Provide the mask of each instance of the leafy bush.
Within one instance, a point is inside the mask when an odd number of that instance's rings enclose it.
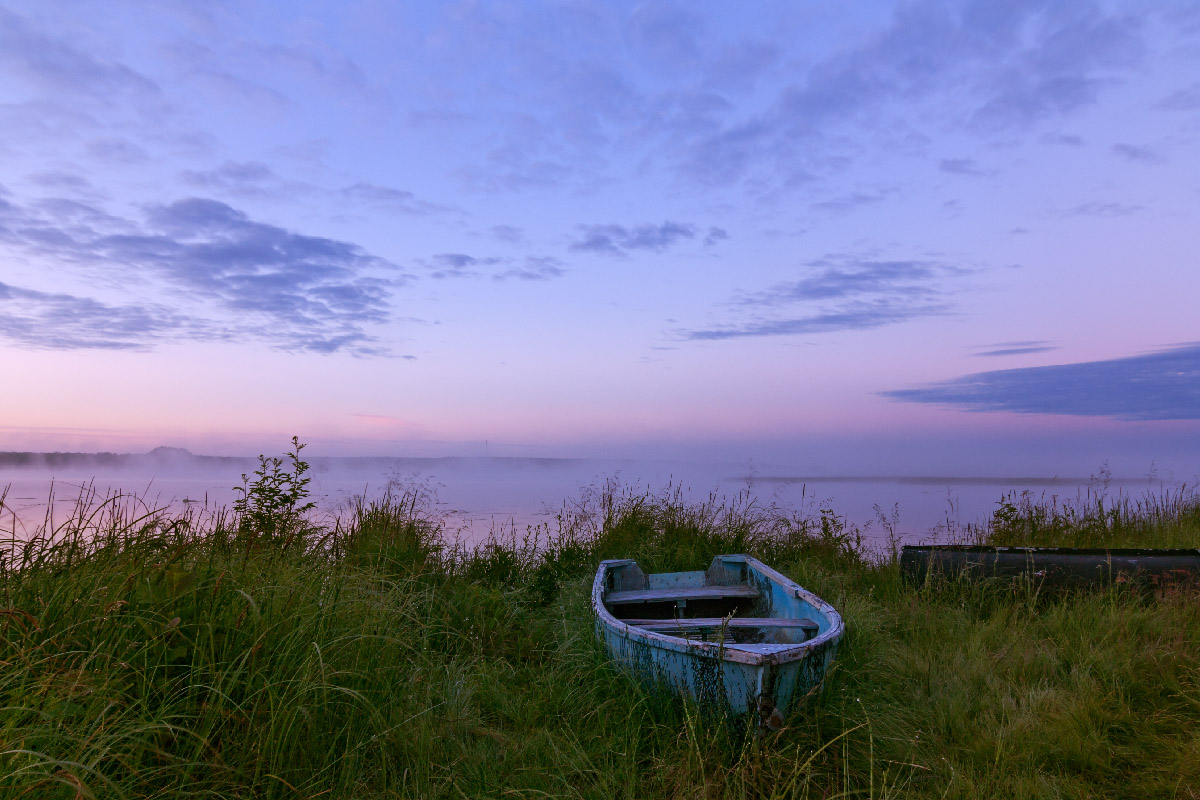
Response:
[[[300,452],[306,445],[300,443],[297,436],[292,436],[293,449],[286,454],[290,469],[284,469],[284,458],[259,456],[260,465],[252,482],[246,474],[242,474],[243,486],[233,488],[242,495],[233,504],[238,517],[239,532],[253,538],[261,537],[288,545],[301,529],[304,515],[316,505],[312,502],[304,502],[309,495],[308,486],[311,479],[305,476],[310,464],[300,459]]]

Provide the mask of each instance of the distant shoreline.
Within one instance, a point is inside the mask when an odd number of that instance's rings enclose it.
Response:
[[[169,470],[183,468],[247,471],[258,465],[257,456],[217,456],[196,454],[182,448],[161,447],[145,453],[46,451],[0,451],[0,469],[36,469],[89,468]],[[1065,476],[993,475],[954,476],[946,475],[852,475],[840,474],[774,475],[730,474],[724,480],[735,482],[788,485],[803,484],[856,484],[885,483],[940,486],[1000,486],[1011,485],[1034,486],[1080,486],[1099,481],[1096,477]],[[528,466],[549,468],[590,463],[652,463],[658,459],[507,456],[372,456],[315,456],[307,459],[317,473],[339,468],[357,471],[388,466],[410,466],[416,468],[495,465]],[[1147,476],[1109,477],[1105,484],[1154,483]]]
[[[941,476],[900,476],[890,475],[856,476],[839,475],[833,476],[748,476],[744,479],[758,483],[796,484],[801,483],[890,483],[922,485],[1005,485],[1014,484],[1038,486],[1051,486],[1056,485],[1073,486],[1090,484],[1094,479],[1090,478],[1056,476],[1052,477],[1008,476],[967,476],[963,477]],[[1122,484],[1145,481],[1144,477],[1132,478],[1111,478],[1106,482]]]
[[[94,466],[117,467],[142,466],[166,467],[177,466],[204,466],[239,467],[257,464],[258,456],[215,456],[195,454],[180,448],[159,448],[147,453],[0,451],[0,468],[34,468],[72,466]],[[328,466],[373,466],[381,464],[411,464],[415,465],[452,464],[476,464],[496,462],[552,466],[586,462],[593,459],[513,456],[316,456],[305,459],[315,467]]]

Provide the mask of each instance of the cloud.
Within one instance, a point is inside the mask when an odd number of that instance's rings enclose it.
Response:
[[[220,336],[203,322],[161,305],[153,304],[108,305],[89,298],[62,293],[41,292],[0,282],[0,337],[23,347],[54,350],[77,349],[144,350],[150,341],[184,336],[193,339],[211,339]]]
[[[88,155],[101,162],[124,164],[140,164],[150,161],[150,156],[139,146],[126,139],[114,137],[99,139],[93,139],[88,144]]]
[[[133,343],[139,335],[143,346],[162,338],[232,337],[266,341],[284,350],[323,352],[343,351],[360,355],[381,354],[365,327],[389,320],[391,290],[408,280],[393,265],[348,242],[301,234],[254,220],[240,210],[211,199],[192,198],[150,208],[143,223],[119,219],[85,203],[51,199],[26,208],[0,201],[0,239],[62,269],[68,264],[101,275],[105,284],[140,287],[148,281],[160,281],[186,297],[191,317],[207,312],[203,323],[181,324],[182,314],[136,306],[111,307],[119,319],[131,320],[124,337],[92,337],[104,341]],[[68,305],[67,296],[43,295],[36,302],[56,313]],[[61,338],[46,330],[47,341],[86,341],[84,336]],[[82,314],[85,320],[101,316]]]
[[[902,401],[942,405],[966,410],[1110,417],[1126,420],[1200,420],[1200,344],[1188,344],[1163,351],[1118,359],[977,373],[927,387],[881,392],[883,396]]]
[[[365,93],[367,86],[366,74],[355,62],[333,48],[327,53],[322,53],[313,48],[251,42],[240,42],[231,54],[236,58],[245,62],[248,67],[290,73],[306,85],[324,83],[328,89],[337,92]]]
[[[677,169],[687,177],[706,185],[714,186],[732,183],[754,170],[763,161],[773,161],[781,157],[771,141],[778,136],[778,125],[776,121],[759,116],[751,119],[730,122],[711,132],[706,131],[702,137],[683,150]],[[788,159],[792,158],[790,149]]]
[[[1014,355],[1032,354],[1046,352],[1054,350],[1059,348],[1052,346],[1026,346],[1022,347],[1009,347],[975,353],[974,355],[980,357],[998,357]]]
[[[77,239],[97,236],[97,228],[126,231],[135,230],[133,226],[90,203],[63,197],[51,197],[38,200],[26,206],[0,199],[0,241],[37,252],[56,255],[75,260]]]
[[[248,69],[227,54],[194,40],[177,39],[161,49],[163,53],[172,59],[177,70],[213,104],[223,108],[236,101],[254,113],[283,113],[292,108],[292,100],[263,81],[271,77],[262,70]],[[242,72],[238,74],[229,70],[241,68]]]
[[[1109,13],[1091,3],[1081,3],[1074,6],[1013,8],[1004,12],[1025,29],[1009,28],[1007,44],[1011,49],[983,81],[992,96],[976,111],[975,120],[980,125],[1020,126],[1060,116],[1096,102],[1102,87],[1111,83],[1118,70],[1132,68],[1138,64],[1144,52],[1142,19],[1136,14],[1115,12]]]
[[[979,164],[973,159],[961,158],[959,159],[944,159],[939,162],[939,169],[945,172],[953,174],[976,177],[980,177],[990,175],[990,172],[981,168]]]
[[[446,207],[422,200],[409,191],[364,182],[360,182],[342,189],[341,194],[348,199],[377,205],[389,210],[415,216],[431,215],[448,211]]]
[[[774,42],[750,40],[742,40],[722,47],[709,49],[710,56],[707,63],[706,84],[747,94],[751,93],[762,76],[779,63],[781,58],[781,49]],[[709,95],[724,103],[723,97]]]
[[[63,189],[78,192],[84,192],[91,189],[91,184],[88,179],[80,175],[59,170],[49,170],[28,175],[28,180],[33,184],[50,189]]]
[[[293,196],[305,188],[293,182],[283,180],[271,167],[264,163],[255,161],[239,162],[227,161],[215,167],[205,170],[186,170],[181,173],[182,180],[190,185],[199,189],[224,191],[241,196],[253,196],[258,197],[283,195]]]
[[[1071,147],[1081,147],[1085,145],[1084,139],[1078,135],[1054,133],[1042,136],[1040,140],[1044,143],[1047,144]]]
[[[776,305],[781,303],[805,300],[837,299],[868,294],[887,294],[893,296],[931,296],[937,292],[930,285],[933,278],[948,271],[947,267],[932,262],[916,261],[861,261],[832,267],[824,267],[819,272],[796,281],[778,284],[766,291],[748,297],[743,303]],[[820,261],[809,265],[820,265]]]
[[[479,277],[481,268],[492,266],[503,263],[503,259],[496,257],[479,258],[461,253],[444,253],[435,255],[431,258],[432,266],[430,274],[435,279]]]
[[[510,269],[493,275],[493,280],[504,281],[512,279],[526,281],[545,281],[560,277],[565,273],[563,262],[553,257],[531,257],[525,257],[523,266]]]
[[[975,347],[982,351],[971,354],[977,357],[1001,357],[1015,355],[1032,354],[1051,351],[1059,348],[1044,340],[1020,340],[981,345]]]
[[[862,135],[846,136],[850,129],[882,141],[898,126],[909,128],[923,116],[939,120],[943,127],[992,136],[998,132],[1026,131],[1043,122],[1058,119],[1096,102],[1104,90],[1135,70],[1144,52],[1142,14],[1106,8],[1090,2],[1059,4],[1041,2],[949,4],[928,0],[899,4],[884,29],[797,72],[768,102],[742,105],[677,148],[679,169],[689,178],[706,183],[726,183],[750,177],[778,181],[813,172],[826,173],[840,169],[847,161],[829,156],[862,149]],[[945,96],[954,96],[958,102],[945,103]]]
[[[523,229],[515,226],[507,225],[498,225],[490,228],[489,232],[492,237],[500,241],[508,243],[521,243],[525,241],[525,234]]]
[[[158,84],[122,63],[100,60],[45,32],[36,29],[23,17],[0,7],[0,65],[57,94],[64,94],[94,102],[116,103],[125,100],[157,100],[161,93]]]
[[[563,262],[553,257],[526,256],[521,262],[505,257],[477,257],[460,253],[435,254],[430,260],[430,275],[437,279],[460,278],[479,278],[489,273],[493,280],[502,281],[513,279],[528,281],[540,281],[549,280],[565,274]],[[496,267],[508,267],[498,271]]]
[[[479,259],[465,254],[451,253],[434,255],[433,260],[436,262],[452,269],[460,269],[482,263],[495,263],[497,259]]]
[[[879,191],[857,191],[838,196],[818,203],[814,203],[812,207],[817,210],[840,214],[856,210],[865,206],[873,205],[882,201],[893,192],[881,190]]]
[[[704,29],[704,19],[690,11],[664,4],[643,4],[636,7],[628,19],[625,30],[627,38],[635,52],[657,66],[678,70],[694,68],[699,60]]]
[[[117,263],[148,265],[180,285],[207,292],[235,311],[258,311],[279,321],[288,321],[300,329],[385,321],[389,281],[365,275],[368,270],[385,270],[389,265],[351,243],[295,233],[279,227],[254,221],[235,208],[214,200],[192,198],[151,209],[148,222],[162,233],[145,236],[110,236],[95,241],[95,249]]]
[[[1148,148],[1144,147],[1118,143],[1112,146],[1113,153],[1128,161],[1146,164],[1159,164],[1164,162],[1165,160],[1161,155]]]
[[[873,328],[917,318],[945,314],[952,308],[943,282],[970,273],[965,269],[931,261],[860,259],[837,256],[805,264],[806,274],[798,280],[776,284],[763,291],[743,295],[730,304],[742,311],[751,310],[755,318],[715,327],[683,331],[683,338],[690,340],[718,340],[736,338],[802,334]],[[798,309],[799,313],[780,314],[780,310]]]
[[[32,226],[26,229],[27,234],[38,229],[55,238],[61,233],[56,230],[58,226],[72,226],[70,229],[82,233],[93,231],[96,227],[106,227],[111,230],[134,230],[127,222],[109,213],[97,205],[68,198],[49,197],[38,200],[31,205],[31,209],[56,223],[41,228]]]
[[[1196,83],[1188,87],[1176,91],[1165,97],[1155,106],[1159,109],[1173,111],[1189,111],[1200,110],[1200,83]]]
[[[456,171],[466,189],[487,193],[499,193],[560,188],[580,172],[581,162],[568,162],[541,152],[552,149],[548,144],[540,143],[551,136],[550,129],[533,120],[526,120],[514,125],[511,140],[487,152],[484,164],[468,165]],[[522,135],[528,135],[529,139],[521,139]]]
[[[1129,216],[1142,211],[1142,206],[1125,204],[1113,202],[1090,201],[1062,211],[1063,216],[1085,216],[1111,218]]]
[[[568,247],[571,251],[590,252],[626,258],[631,250],[647,250],[659,254],[682,240],[693,239],[698,235],[696,227],[689,224],[666,221],[660,225],[644,224],[629,228],[614,224],[597,224],[576,226],[582,235]]]
[[[456,172],[470,188],[491,192],[568,187],[586,191],[600,184],[615,164],[664,165],[686,184],[725,185],[745,180],[763,198],[779,187],[844,171],[873,148],[935,130],[994,137],[1037,137],[1047,132],[1041,128],[1098,101],[1106,90],[1133,75],[1144,50],[1144,11],[1083,0],[1065,5],[1045,1],[944,3],[940,0],[918,0],[890,5],[879,23],[847,26],[828,42],[792,45],[796,15],[774,8],[772,23],[715,29],[708,16],[687,4],[640,3],[620,20],[590,4],[514,6],[458,5],[446,18],[428,54],[451,63],[465,57],[486,76],[474,101],[410,114],[455,136],[482,117],[493,123],[475,161]],[[533,41],[520,31],[555,30],[558,35]],[[511,73],[491,75],[490,63],[511,63]]]
[[[686,332],[685,338],[689,340],[720,340],[737,338],[822,333],[846,330],[863,330],[922,317],[944,313],[949,309],[943,304],[909,305],[887,300],[872,302],[856,302],[836,310],[786,319],[744,323],[740,325],[718,328],[693,330]]]
[[[712,246],[721,241],[729,240],[730,236],[725,229],[714,226],[710,226],[705,236],[704,241],[705,246]]]

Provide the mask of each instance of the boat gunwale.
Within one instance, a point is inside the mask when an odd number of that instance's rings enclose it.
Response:
[[[643,641],[648,645],[689,655],[705,656],[755,667],[766,665],[784,664],[804,659],[810,651],[837,641],[844,633],[844,623],[839,613],[827,602],[756,558],[742,554],[723,554],[715,558],[739,560],[758,571],[768,580],[788,590],[793,596],[806,602],[830,621],[829,629],[802,643],[796,643],[776,652],[761,653],[728,646],[723,643],[698,641],[654,632],[625,622],[615,617],[604,604],[604,579],[610,567],[637,563],[631,559],[613,559],[602,561],[597,570],[592,589],[592,608],[601,624],[628,638]]]

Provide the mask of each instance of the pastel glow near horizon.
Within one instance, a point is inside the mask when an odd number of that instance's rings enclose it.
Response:
[[[1166,463],[1181,480],[1200,474],[1200,9],[1191,2],[1049,2],[760,3],[464,2],[0,2],[0,352],[7,389],[0,397],[0,450],[139,450],[165,444],[217,455],[282,451],[295,433],[322,455],[526,455],[751,459],[825,472],[1084,472],[1106,459],[1132,474]]]

